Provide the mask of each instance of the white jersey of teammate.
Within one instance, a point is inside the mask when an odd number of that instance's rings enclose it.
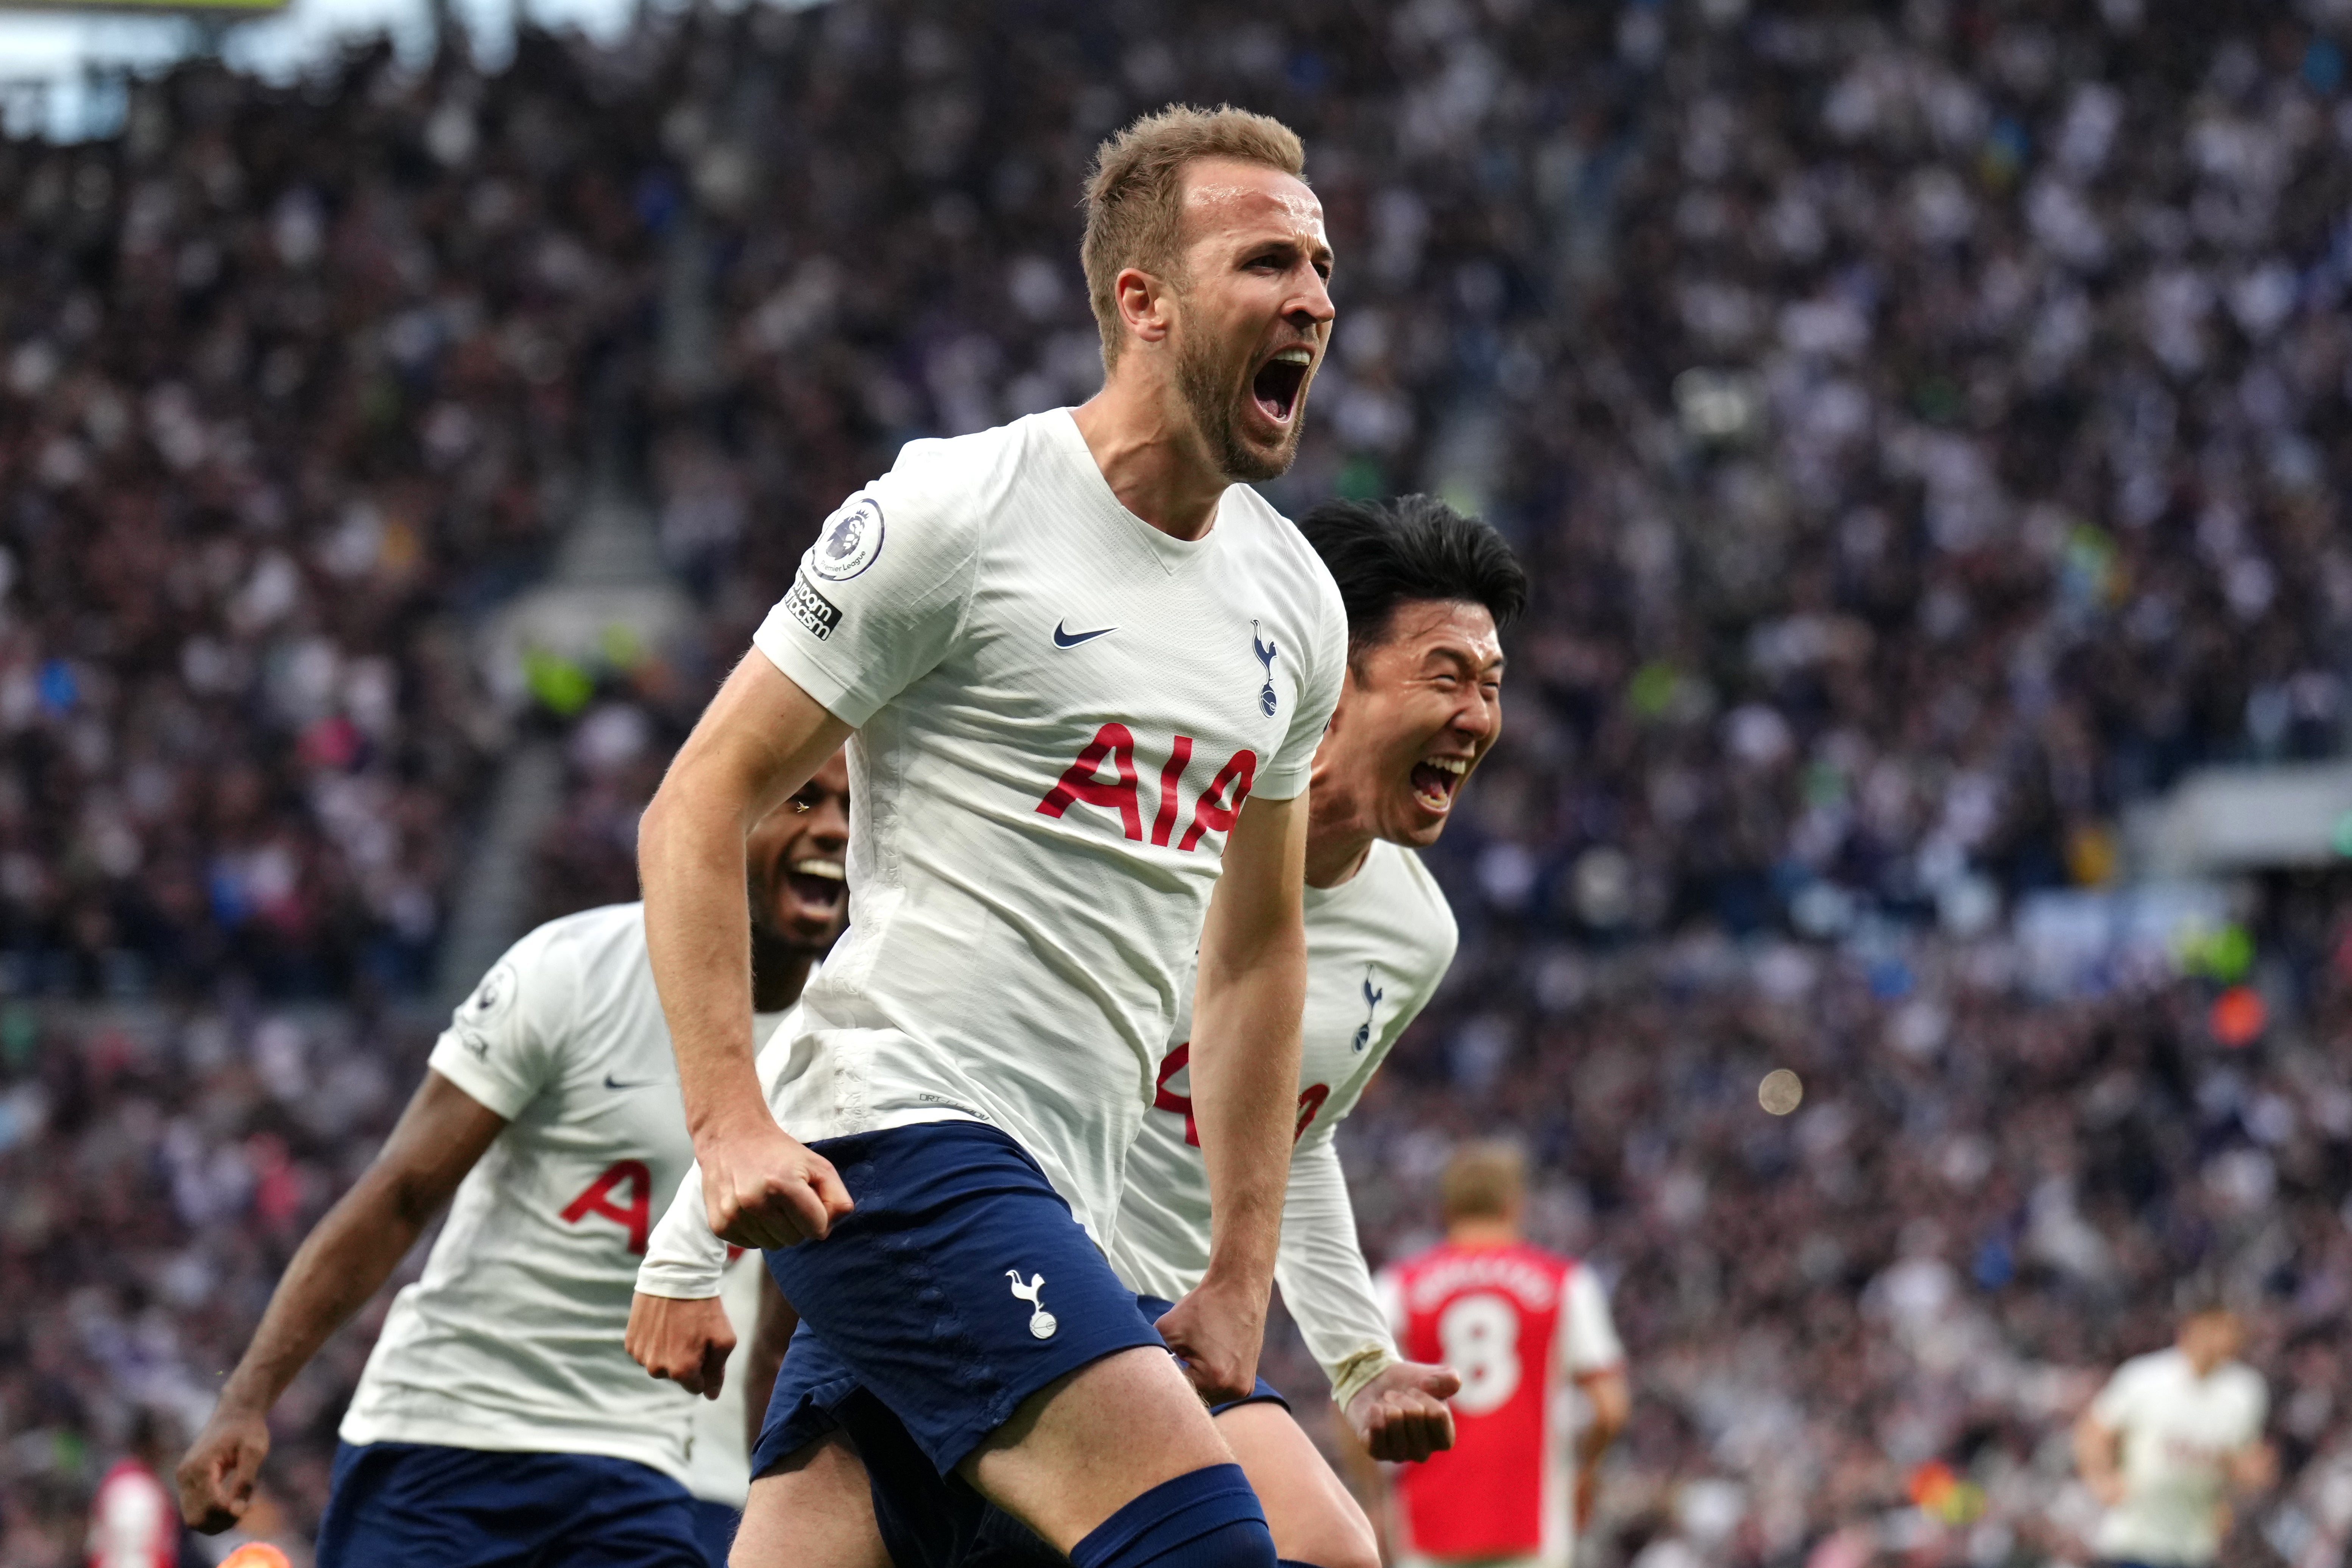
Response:
[[[650,1380],[622,1347],[636,1269],[650,1228],[693,1158],[670,1044],[647,959],[640,904],[604,907],[551,921],[523,937],[487,975],[436,1044],[428,1065],[508,1123],[460,1184],[421,1278],[396,1296],[339,1432],[346,1443],[407,1442],[485,1450],[587,1454],[638,1461],[692,1488],[696,1400],[674,1384]],[[738,1472],[747,1468],[739,1424],[730,1457]],[[780,1013],[759,1019],[761,1031],[772,1033]]]
[[[1434,994],[1454,954],[1458,931],[1444,895],[1413,850],[1375,840],[1355,877],[1333,888],[1304,890],[1308,959],[1297,1140],[1291,1163],[1276,1275],[1285,1300],[1341,1405],[1399,1355],[1362,1254],[1334,1135],[1401,1035]],[[1175,1301],[1196,1287],[1208,1268],[1210,1235],[1209,1186],[1190,1110],[1188,1005],[1159,1069],[1155,1104],[1131,1152],[1109,1257],[1122,1279],[1139,1291]]]
[[[1105,479],[1067,409],[953,440],[910,442],[892,469],[830,517],[754,644],[784,674],[856,732],[848,746],[854,832],[845,869],[855,923],[810,984],[778,1114],[803,1142],[958,1118],[997,1125],[1025,1150],[1099,1242],[1111,1232],[1126,1154],[1146,1110],[1239,799],[1300,795],[1343,675],[1345,610],[1327,570],[1294,528],[1247,486],[1230,486],[1204,538],[1181,542],[1127,511]]]
[[[2135,1358],[2120,1366],[2089,1409],[2095,1422],[2120,1436],[2123,1500],[2105,1515],[2093,1542],[2097,1554],[2107,1561],[2168,1565],[2205,1564],[2218,1556],[2220,1507],[2225,1497],[2227,1458],[2260,1439],[2267,1412],[2267,1390],[2260,1374],[2239,1362],[2226,1362],[2200,1379],[2188,1355],[2175,1347]]]

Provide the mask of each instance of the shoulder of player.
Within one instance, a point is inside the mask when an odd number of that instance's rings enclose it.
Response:
[[[529,1005],[559,1002],[581,1012],[589,1009],[641,973],[650,979],[642,903],[631,902],[594,907],[545,921],[519,941],[507,955]]]
[[[1301,584],[1311,596],[1318,610],[1344,627],[1345,605],[1328,569],[1296,525],[1252,486],[1236,483],[1226,493],[1234,501],[1219,524],[1223,527],[1236,523],[1251,543],[1276,555],[1283,564],[1285,580]]]
[[[1440,975],[1450,963],[1458,942],[1458,926],[1442,889],[1415,850],[1377,839],[1351,887],[1355,896],[1348,901],[1359,917],[1378,925],[1384,943],[1422,956]]]
[[[987,521],[1034,464],[1025,462],[1045,435],[1039,416],[1030,416],[1007,425],[959,437],[919,438],[904,444],[888,472],[864,494],[879,492],[886,505],[885,525],[918,529],[935,542],[961,532],[974,546],[988,534]]]

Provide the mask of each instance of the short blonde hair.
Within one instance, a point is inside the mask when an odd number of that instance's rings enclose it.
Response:
[[[1527,1155],[1517,1144],[1498,1139],[1463,1143],[1451,1156],[1440,1179],[1440,1197],[1444,1220],[1506,1217],[1518,1208],[1524,1201],[1527,1181]]]
[[[1177,103],[1133,122],[1100,144],[1087,184],[1082,262],[1107,368],[1116,363],[1125,342],[1113,284],[1121,270],[1133,266],[1178,284],[1182,246],[1182,169],[1195,160],[1219,158],[1260,164],[1304,180],[1304,148],[1297,133],[1273,118],[1223,104],[1213,110]]]

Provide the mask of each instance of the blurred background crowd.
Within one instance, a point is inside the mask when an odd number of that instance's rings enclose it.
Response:
[[[1503,527],[1538,584],[1512,651],[1507,733],[1433,860],[1465,926],[1456,972],[1341,1140],[1375,1258],[1431,1236],[1430,1178],[1457,1136],[1515,1130],[1538,1159],[1538,1236],[1587,1253],[1610,1281],[1637,1381],[1633,1428],[1603,1484],[1595,1568],[2083,1561],[2063,1433],[2105,1365],[2162,1342],[2184,1279],[2249,1310],[2287,1480],[2231,1542],[2236,1562],[2340,1564],[2352,1525],[2352,933],[2333,874],[2275,873],[2169,888],[2157,939],[2084,933],[2139,893],[2127,822],[2197,767],[2336,756],[2351,722],[2352,552],[2335,500],[2352,476],[2352,5],[2121,0],[1646,1],[950,5],[844,0],[644,15],[614,44],[527,30],[493,71],[457,35],[421,62],[362,50],[284,87],[194,62],[132,87],[119,132],[79,145],[0,140],[0,1564],[75,1562],[88,1489],[143,1407],[198,1419],[296,1240],[364,1162],[417,1074],[437,1013],[530,921],[634,894],[634,824],[666,758],[835,503],[917,436],[962,433],[1088,395],[1100,371],[1076,258],[1078,183],[1101,135],[1169,99],[1246,103],[1299,127],[1331,226],[1341,320],[1282,506],[1426,488]],[[271,1506],[310,1521],[373,1318],[339,1340],[281,1405]],[[1764,1115],[1755,1085],[1784,1066],[1809,1086],[1793,1115]],[[1303,1394],[1320,1378],[1290,1343],[1275,1375]]]

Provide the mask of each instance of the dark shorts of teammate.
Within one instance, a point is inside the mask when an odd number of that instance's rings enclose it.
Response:
[[[480,1450],[407,1443],[339,1444],[317,1544],[319,1568],[488,1568],[523,1562],[562,1563],[575,1568],[706,1568],[709,1562],[698,1533],[694,1500],[679,1482],[643,1464],[610,1457]]]
[[[726,1568],[733,1540],[740,1524],[741,1511],[730,1504],[698,1498],[692,1503],[697,1536],[710,1568]]]

